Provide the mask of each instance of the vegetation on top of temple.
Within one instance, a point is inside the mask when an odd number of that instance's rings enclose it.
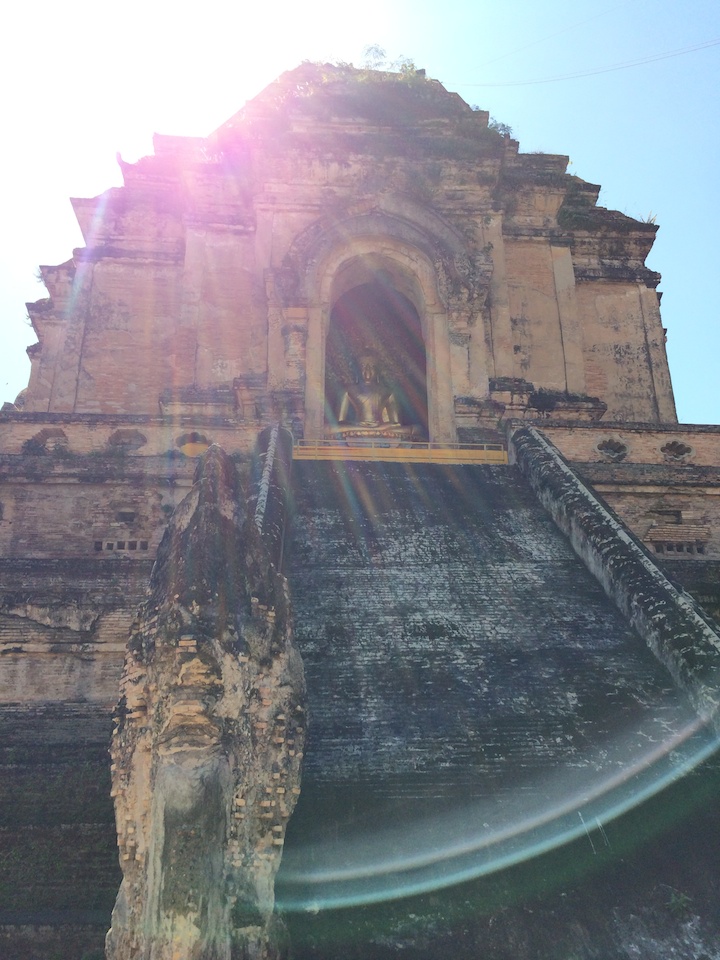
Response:
[[[270,140],[288,150],[296,146],[328,155],[344,156],[361,153],[382,157],[401,156],[434,156],[442,159],[476,161],[479,155],[503,155],[510,128],[495,121],[488,126],[488,113],[470,106],[436,80],[430,78],[408,58],[387,64],[379,59],[380,50],[360,68],[348,63],[316,63],[307,61],[281,76],[217,132],[217,145],[225,156],[234,154],[249,139]]]

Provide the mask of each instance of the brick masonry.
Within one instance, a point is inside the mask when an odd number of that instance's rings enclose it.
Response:
[[[403,834],[417,818],[428,818],[436,832],[468,805],[477,804],[489,829],[509,828],[513,817],[558,801],[558,783],[579,792],[647,750],[647,745],[693,721],[694,713],[663,668],[588,573],[514,467],[439,467],[427,464],[295,463],[296,516],[288,569],[295,609],[297,640],[305,662],[310,720],[302,796],[289,830],[284,868],[290,879],[285,895],[293,897],[292,874],[314,862],[341,862],[353,845],[366,843],[379,822]],[[387,842],[403,847],[391,829]]]

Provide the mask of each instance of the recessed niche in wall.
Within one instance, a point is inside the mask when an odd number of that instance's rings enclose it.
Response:
[[[126,540],[93,540],[93,552],[111,552],[115,554],[119,553],[123,554],[139,552],[147,552],[149,549],[149,541],[136,539]]]
[[[649,512],[647,515],[654,521],[658,520],[662,523],[672,525],[680,525],[683,521],[682,510],[678,509],[661,508]]]
[[[210,442],[205,435],[195,432],[191,432],[182,435],[176,439],[176,447],[185,455],[189,457],[195,457],[199,456],[207,450],[210,445]]]
[[[703,543],[697,543],[677,541],[671,542],[666,541],[662,542],[657,541],[653,543],[653,547],[656,553],[674,555],[696,555],[694,554],[704,555],[706,551],[706,545]]]
[[[667,443],[661,447],[661,451],[666,461],[673,462],[684,462],[692,455],[693,451],[690,446],[680,441],[675,440]]]
[[[109,438],[107,444],[109,449],[122,450],[129,452],[139,449],[147,443],[147,437],[139,431],[134,429],[118,429]]]
[[[620,462],[628,455],[628,448],[626,444],[619,440],[614,438],[607,438],[598,443],[596,449],[607,461],[614,462]]]
[[[23,444],[23,453],[30,454],[34,453],[38,454],[51,453],[55,451],[64,451],[68,449],[68,440],[67,436],[63,430],[59,428],[44,428]]]

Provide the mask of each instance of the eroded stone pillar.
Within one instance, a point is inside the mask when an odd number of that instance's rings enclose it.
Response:
[[[572,394],[585,394],[586,390],[583,351],[582,329],[580,322],[575,291],[575,282],[571,251],[568,247],[551,246],[550,250],[557,303],[563,359],[565,368],[565,382],[567,391]]]
[[[173,514],[152,573],[150,594],[131,630],[112,745],[113,791],[123,878],[106,943],[107,960],[274,960],[281,955],[280,923],[274,915],[274,880],[281,856],[286,824],[298,796],[304,737],[304,680],[301,660],[293,645],[286,582],[270,563],[253,516],[248,516],[233,462],[219,447],[211,447],[199,463],[194,486]]]

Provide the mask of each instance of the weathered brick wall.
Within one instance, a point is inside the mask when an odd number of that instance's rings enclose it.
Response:
[[[572,463],[574,468],[618,515],[636,537],[643,541],[658,563],[664,566],[671,578],[683,584],[716,620],[720,611],[720,578],[717,571],[720,552],[720,430],[717,426],[598,423],[594,424],[553,424],[546,421],[537,426]],[[619,450],[618,443],[624,447],[621,458],[614,463],[610,457]],[[671,456],[686,451],[678,460]]]
[[[702,609],[684,592],[670,582],[639,543],[627,532],[622,523],[575,473],[553,445],[534,428],[520,428],[511,435],[510,459],[518,465],[537,497],[570,541],[575,551],[625,617],[631,623],[690,698],[705,721],[718,727],[717,705],[720,700],[720,637]]]
[[[508,295],[513,343],[513,350],[497,358],[496,365],[499,375],[514,376],[544,385],[548,389],[567,390],[565,362],[562,346],[562,336],[552,264],[550,244],[516,240],[505,243],[505,257],[508,274]]]
[[[655,291],[640,283],[601,283],[583,282],[576,285],[578,311],[583,320],[584,355],[587,393],[608,401],[608,419],[623,421],[671,422],[676,420],[675,410],[664,344],[664,335]]]
[[[67,560],[4,560],[0,564],[0,703],[19,704],[53,704],[85,702],[102,704],[105,711],[109,711],[117,700],[119,680],[129,627],[147,588],[152,561],[117,562],[75,559]]]
[[[175,506],[175,489],[155,489],[128,484],[108,483],[74,483],[68,478],[59,478],[53,483],[4,485],[1,492],[6,510],[0,532],[0,549],[5,557],[39,558],[88,557],[121,554],[130,560],[153,557],[167,521],[167,516]]]
[[[145,559],[153,557],[171,512],[191,486],[195,460],[178,453],[170,457],[125,455],[120,453],[99,455],[77,455],[53,451],[43,454],[20,455],[8,454],[0,456],[0,556],[23,558],[91,557],[95,559]]]
[[[120,878],[117,856],[109,770],[110,713],[104,705],[76,704],[0,707],[0,940],[0,952],[10,960],[78,960],[101,948]]]
[[[74,456],[93,455],[99,458],[110,457],[117,463],[119,458],[181,456],[180,446],[190,433],[199,434],[207,444],[218,442],[230,454],[248,454],[252,451],[261,422],[259,417],[249,413],[246,419],[236,410],[237,416],[213,416],[211,410],[199,408],[195,413],[187,407],[184,416],[122,416],[87,414],[55,414],[0,412],[0,454],[23,454],[30,446],[44,444],[50,461],[72,461]],[[131,443],[131,447],[124,455],[123,442]],[[158,405],[156,400],[150,409],[157,410]]]
[[[680,482],[684,479],[686,467],[708,466],[716,469],[720,459],[720,427],[715,425],[667,424],[613,421],[609,412],[606,419],[595,423],[553,423],[548,420],[538,424],[543,431],[570,461],[608,463],[608,457],[598,450],[598,445],[608,440],[617,440],[628,448],[618,466],[622,468],[631,464],[665,464],[671,476]],[[662,447],[675,441],[687,445],[691,450],[681,463],[667,460],[662,451]]]
[[[720,560],[706,560],[702,562],[686,559],[682,561],[669,560],[667,556],[657,561],[671,581],[680,585],[692,595],[712,619],[720,631]]]

